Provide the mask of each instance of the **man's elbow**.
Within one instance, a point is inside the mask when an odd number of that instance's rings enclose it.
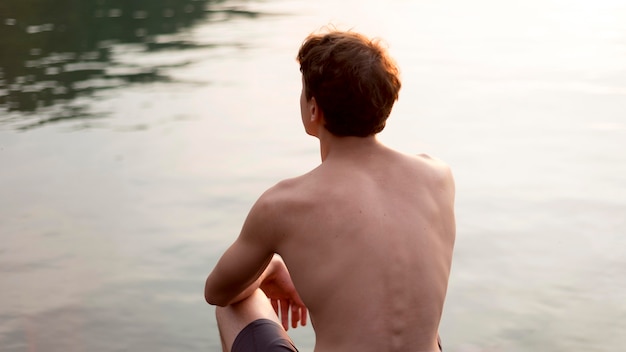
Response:
[[[208,282],[207,282],[205,286],[205,289],[204,294],[206,302],[211,305],[219,306],[223,307],[228,305],[229,302],[223,297],[219,297],[221,296],[215,292],[217,291],[211,288]]]
[[[228,305],[228,304],[226,301],[217,299],[214,297],[205,294],[205,299],[208,304],[216,306],[224,307]]]
[[[209,293],[205,290],[204,296],[207,303],[211,305],[219,305],[216,303],[218,303],[216,299]]]

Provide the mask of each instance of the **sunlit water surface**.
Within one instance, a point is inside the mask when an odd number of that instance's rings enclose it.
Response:
[[[220,348],[212,310],[202,298],[204,279],[223,250],[235,237],[248,210],[260,192],[281,179],[303,173],[319,163],[316,141],[302,133],[299,114],[300,75],[294,57],[304,36],[330,22],[384,38],[402,70],[403,90],[381,140],[407,152],[433,154],[452,165],[457,183],[457,245],[441,333],[447,351],[613,351],[626,345],[626,4],[621,1],[374,1],[185,1],[30,1],[11,0],[0,3],[0,306],[0,351],[214,351]],[[293,336],[302,351],[312,351],[315,340],[311,327],[294,330]]]

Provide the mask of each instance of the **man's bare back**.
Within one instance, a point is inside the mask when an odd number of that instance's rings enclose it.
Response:
[[[335,33],[308,39],[299,53],[303,75],[303,89],[300,102],[303,125],[307,133],[319,139],[322,164],[305,175],[280,182],[262,195],[252,208],[237,239],[224,254],[207,279],[205,293],[208,302],[217,305],[218,326],[225,351],[284,350],[285,346],[269,349],[247,346],[257,340],[244,337],[261,325],[256,322],[267,320],[288,330],[290,316],[292,328],[305,323],[309,312],[316,336],[315,351],[436,351],[439,325],[447,288],[455,236],[454,201],[454,182],[449,168],[441,162],[424,155],[410,156],[395,151],[381,144],[375,136],[382,128],[400,87],[395,68],[375,45],[368,44],[360,35]],[[347,85],[348,97],[343,97],[342,85],[331,95],[324,95],[333,88],[317,84],[328,63],[307,62],[340,55],[345,50],[345,64],[351,65],[361,57],[366,71],[370,72],[372,59],[382,60],[380,76],[387,80]],[[369,83],[376,90],[364,94],[359,104],[352,103],[354,91]],[[289,351],[296,350],[287,335],[279,330],[279,338]],[[377,119],[357,121],[372,111]],[[350,126],[343,120],[347,115],[356,120]],[[314,50],[328,50],[332,55],[324,56]],[[333,101],[342,106],[338,116]],[[379,99],[386,89],[387,100]],[[377,98],[368,102],[368,94]]]
[[[436,350],[436,341],[450,269],[455,232],[453,208],[454,188],[449,169],[442,163],[425,156],[405,156],[378,144],[358,141],[349,146],[348,156],[332,150],[319,168],[299,178],[283,182],[265,195],[278,203],[286,223],[284,239],[276,250],[284,260],[301,297],[309,310],[316,334],[316,351],[374,351],[397,350],[427,351]]]

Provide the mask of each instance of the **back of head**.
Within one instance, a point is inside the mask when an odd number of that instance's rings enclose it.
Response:
[[[331,31],[323,34],[313,34],[306,38],[298,53],[297,59],[300,64],[300,69],[303,75],[305,95],[308,101],[313,97],[324,114],[325,126],[328,131],[337,136],[352,136],[365,137],[382,131],[393,106],[398,97],[401,85],[397,66],[379,42],[354,32]]]

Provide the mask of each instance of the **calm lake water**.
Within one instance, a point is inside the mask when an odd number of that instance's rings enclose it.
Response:
[[[234,239],[254,199],[280,179],[300,174],[320,163],[316,141],[303,133],[299,115],[300,74],[294,57],[305,35],[329,23],[384,38],[401,68],[404,88],[381,140],[407,152],[430,153],[452,164],[457,182],[457,245],[441,333],[447,351],[615,351],[626,344],[626,3],[617,0],[577,1],[555,0],[515,2],[450,0],[334,1],[82,0],[5,0],[0,3],[0,325],[0,351],[218,351],[220,346],[212,310],[203,300],[203,281],[223,250]],[[294,330],[293,337],[304,352],[313,350],[314,336],[310,327]]]

